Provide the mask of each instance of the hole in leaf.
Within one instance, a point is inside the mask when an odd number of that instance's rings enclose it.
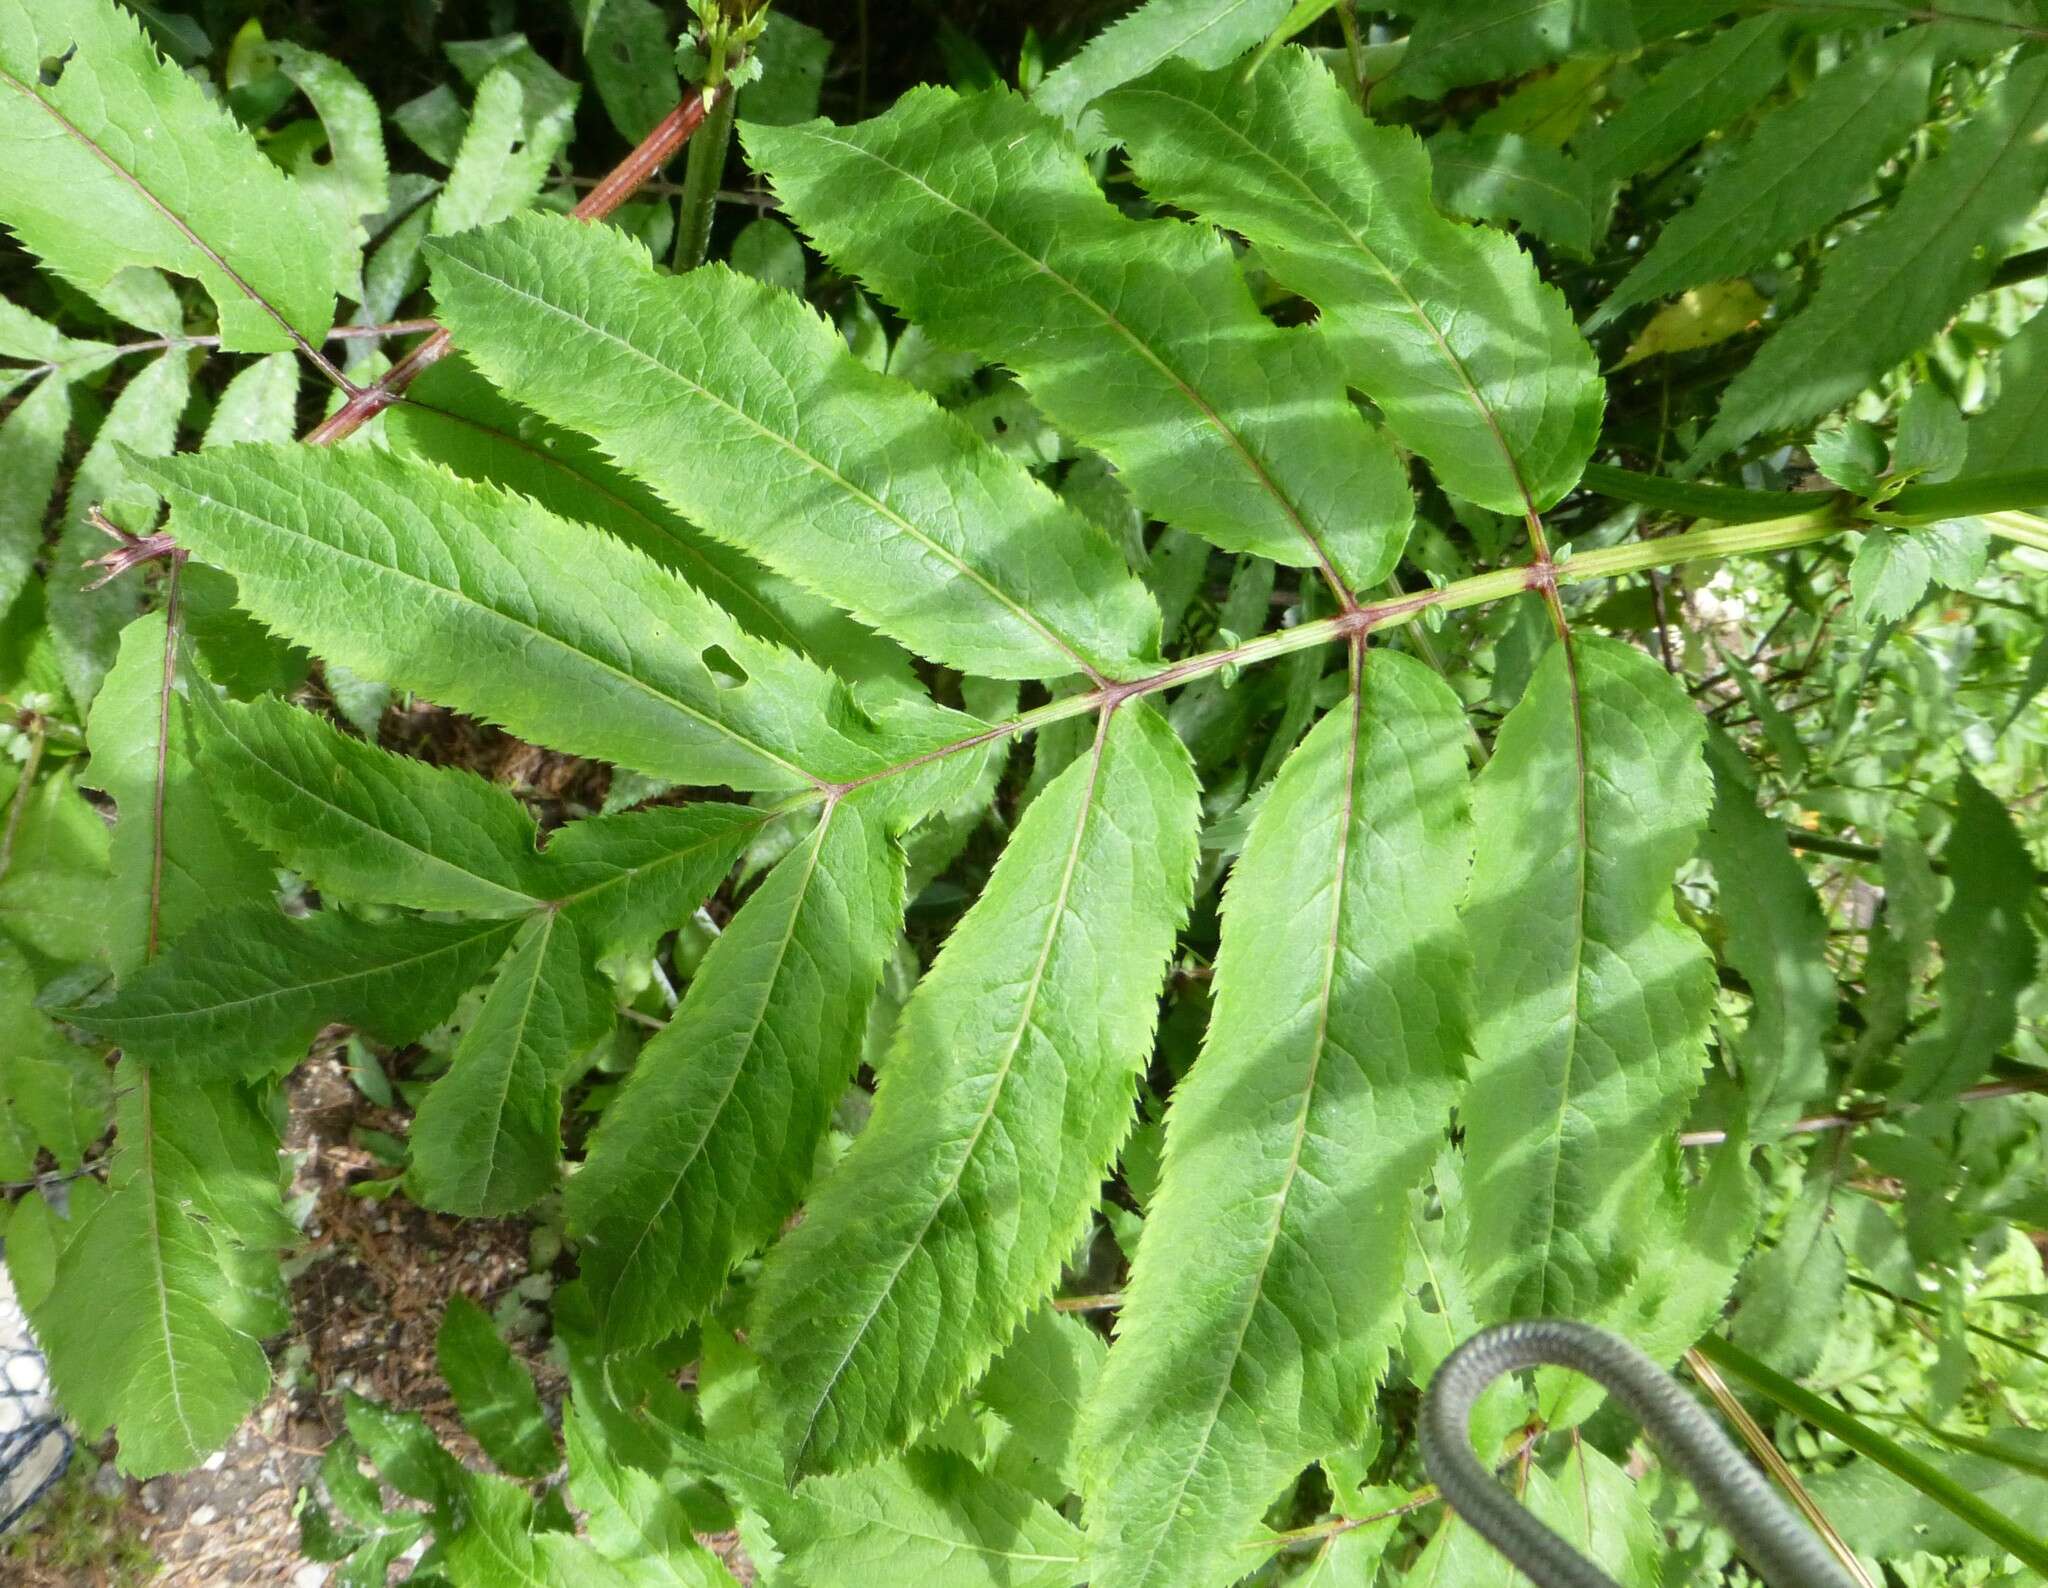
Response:
[[[721,688],[737,688],[749,682],[745,671],[721,645],[711,645],[702,651],[701,660]]]
[[[60,82],[67,65],[77,53],[78,47],[74,41],[62,54],[44,57],[39,64],[38,81],[43,87],[54,87]]]
[[[1435,1286],[1426,1282],[1417,1292],[1418,1305],[1426,1315],[1436,1315],[1441,1310]]]

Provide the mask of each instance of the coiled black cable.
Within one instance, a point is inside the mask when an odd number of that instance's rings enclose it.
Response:
[[[1470,1443],[1469,1420],[1477,1400],[1493,1382],[1511,1371],[1542,1365],[1564,1366],[1597,1380],[1625,1406],[1733,1536],[1744,1556],[1772,1588],[1857,1588],[1817,1534],[1777,1496],[1760,1473],[1682,1386],[1628,1342],[1599,1329],[1571,1321],[1546,1319],[1509,1323],[1483,1331],[1466,1341],[1439,1367],[1428,1388],[1421,1413],[1420,1444],[1425,1466],[1449,1506],[1540,1588],[1619,1588],[1612,1578],[1535,1517],[1479,1463]]]

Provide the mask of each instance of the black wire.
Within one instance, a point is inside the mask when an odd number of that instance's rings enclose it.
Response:
[[[1815,1532],[1775,1494],[1762,1475],[1679,1383],[1626,1341],[1596,1328],[1565,1320],[1533,1320],[1496,1326],[1467,1339],[1436,1371],[1422,1405],[1420,1441],[1425,1466],[1449,1506],[1540,1588],[1619,1588],[1612,1578],[1534,1516],[1478,1462],[1470,1444],[1469,1421],[1473,1407],[1489,1385],[1509,1372],[1541,1365],[1564,1366],[1598,1380],[1633,1414],[1667,1459],[1688,1479],[1770,1588],[1855,1588],[1855,1584]]]

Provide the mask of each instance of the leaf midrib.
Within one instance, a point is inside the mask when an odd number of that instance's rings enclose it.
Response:
[[[1347,220],[1300,175],[1271,155],[1206,106],[1153,88],[1135,87],[1122,91],[1133,96],[1151,95],[1203,115],[1249,155],[1279,175],[1331,221],[1356,250],[1370,262],[1406,304],[1412,317],[1425,329],[1466,394],[1468,402],[1481,417],[1529,513],[1537,511],[1518,461],[1497,419],[1462,358],[1450,346],[1440,326],[1378,251],[1354,230]]]
[[[177,1350],[170,1316],[169,1285],[162,1247],[162,1234],[157,1198],[158,1185],[153,1122],[152,1076],[144,1066],[139,1077],[143,1162],[144,1206],[147,1211],[147,1240],[163,1343],[166,1380],[174,1415],[189,1447],[196,1449],[199,1442],[185,1410]]]
[[[951,549],[937,541],[904,516],[793,439],[783,435],[657,356],[557,303],[528,291],[501,276],[492,276],[456,256],[443,255],[448,264],[468,270],[471,274],[621,349],[743,423],[837,486],[933,554],[1067,657],[1100,685],[1107,677],[1072,643]]]
[[[452,590],[408,571],[373,559],[211,495],[183,481],[178,487],[197,500],[244,519],[261,530],[278,532],[331,555],[410,584],[465,611],[479,613],[544,642],[595,667],[653,701],[688,718],[818,789],[825,788],[825,780],[770,750],[727,724],[650,684],[618,666],[516,616],[490,606],[463,591]]]
[[[239,291],[274,320],[296,346],[312,354],[316,366],[326,364],[325,356],[320,355],[274,305],[254,288],[233,266],[186,221],[130,170],[68,118],[66,114],[5,66],[0,64],[0,80],[45,111],[69,137],[76,141],[156,210]]]
[[[767,1015],[812,884],[821,861],[827,833],[839,802],[829,802],[820,818],[800,882],[792,897],[788,922],[772,959],[777,973],[761,979],[761,1000],[745,1027],[745,1052],[750,1052]],[[728,1079],[695,1142],[681,1155],[667,1191],[648,1209],[632,1246],[620,1264],[621,1275],[630,1270],[659,1220],[672,1206],[686,1174],[698,1160],[731,1099],[744,1066],[744,1051],[740,1061],[730,1065]]]
[[[845,1371],[848,1364],[912,1256],[919,1250],[941,1211],[955,1197],[966,1168],[1003,1095],[1007,1080],[1033,1019],[1046,972],[1067,911],[1082,848],[1095,808],[1113,708],[1101,713],[1075,829],[1036,964],[1026,984],[1020,1017],[1005,1047],[986,1105],[958,1153],[944,1189],[935,1197],[916,1236],[908,1242],[818,1394],[792,1459],[799,1468],[816,1430],[818,1418]]]
[[[755,627],[755,633],[800,654],[810,654],[802,638],[770,606],[718,569],[696,546],[630,500],[555,454],[496,425],[407,396],[408,407],[469,428],[499,443],[520,451],[539,464],[580,484],[660,537],[663,545],[690,559],[703,585],[719,585],[718,601],[737,618],[740,605],[753,607],[754,623],[776,631],[768,634]],[[754,627],[743,620],[742,627]]]
[[[1118,315],[1045,260],[1020,245],[984,215],[941,192],[917,174],[861,146],[820,132],[811,134],[821,142],[869,160],[922,189],[938,203],[977,223],[982,229],[1094,313],[1102,323],[1124,339],[1176,389],[1209,427],[1223,438],[1304,539],[1330,583],[1342,595],[1350,594],[1323,544],[1298,507],[1273,478],[1264,462],[1200,391],[1168,363]]]
[[[428,867],[436,868],[480,885],[529,913],[543,902],[538,897],[515,890],[428,849],[341,806],[252,746],[236,729],[234,716],[222,711],[213,718],[243,752],[292,789],[310,799],[341,821],[400,849]]]
[[[492,1195],[498,1176],[497,1144],[502,1138],[501,1125],[509,1100],[513,1071],[527,1041],[527,1034],[546,969],[546,959],[558,912],[543,911],[532,968],[516,1025],[517,1037],[506,1045],[508,1050],[497,1068],[499,1083],[488,1114],[491,1146],[484,1176],[485,1183],[481,1199],[486,1206],[495,1199]],[[511,952],[518,952],[516,941]]]
[[[1531,1315],[1542,1316],[1548,1309],[1552,1256],[1557,1240],[1557,1180],[1562,1161],[1564,1121],[1571,1106],[1582,1026],[1584,962],[1589,906],[1589,769],[1581,687],[1576,652],[1568,634],[1560,639],[1572,734],[1575,772],[1573,795],[1576,826],[1571,973],[1562,1072],[1560,1076],[1558,1105],[1551,1129],[1544,1135],[1542,1149],[1549,1162],[1542,1181],[1543,1214],[1540,1241],[1541,1262],[1535,1269],[1539,1289]]]
[[[440,956],[457,953],[489,938],[493,933],[517,929],[522,917],[492,919],[487,926],[472,936],[451,940],[402,959],[380,961],[367,969],[354,970],[331,977],[295,981],[251,996],[198,1006],[188,1005],[170,1013],[94,1016],[93,1029],[132,1036],[142,1030],[168,1026],[175,1032],[188,1022],[216,1018],[242,1009],[310,992],[314,993],[401,972],[429,963]]]
[[[1157,1512],[1163,1519],[1154,1533],[1137,1580],[1148,1581],[1191,1479],[1210,1449],[1215,1428],[1243,1354],[1249,1327],[1265,1297],[1264,1282],[1285,1221],[1292,1187],[1298,1176],[1321,1065],[1326,1053],[1338,951],[1341,944],[1346,896],[1346,877],[1357,798],[1358,755],[1363,728],[1363,695],[1361,682],[1354,671],[1350,700],[1350,729],[1346,743],[1344,791],[1340,805],[1333,870],[1333,895],[1316,1023],[1289,1156],[1275,1200],[1274,1215],[1242,1310],[1227,1370],[1218,1375],[1217,1394],[1175,1488],[1172,1501]]]

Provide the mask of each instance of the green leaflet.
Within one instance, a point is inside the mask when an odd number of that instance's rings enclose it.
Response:
[[[530,205],[547,181],[554,159],[571,137],[578,87],[549,69],[520,38],[517,48],[523,53],[485,71],[477,82],[475,101],[449,176],[433,208],[431,228],[434,235],[452,235],[506,218]]]
[[[916,1581],[968,1588],[1066,1588],[1087,1578],[1079,1530],[1046,1502],[977,1472],[965,1459],[944,1450],[911,1450],[896,1460],[805,1485],[774,1519],[776,1542],[803,1582],[821,1588],[864,1588],[880,1582]],[[823,1491],[830,1503],[800,1503]]]
[[[88,292],[107,286],[124,268],[159,266],[200,281],[218,308],[225,347],[242,353],[289,349],[294,331],[317,344],[331,324],[339,278],[331,226],[318,206],[266,159],[249,136],[183,72],[160,58],[133,17],[104,0],[5,0],[0,5],[0,140],[13,152],[0,171],[0,218],[53,270]],[[41,82],[43,62],[75,49],[55,85]]]
[[[1701,284],[1740,275],[1822,228],[1863,194],[1881,163],[1904,144],[1925,112],[1933,65],[1942,52],[1937,32],[1914,27],[1859,50],[1817,80],[1801,97],[1768,113],[1736,154],[1707,178],[1693,203],[1663,226],[1646,256],[1629,272],[1588,323],[1595,329],[1627,309]]]
[[[542,880],[565,916],[603,952],[643,953],[659,935],[674,929],[717,887],[748,842],[758,836],[770,814],[742,805],[701,802],[684,807],[666,807],[574,822],[553,832],[543,859]]]
[[[1906,1560],[1921,1551],[1974,1559],[2002,1559],[2005,1552],[1927,1491],[1866,1457],[1817,1475],[1809,1484],[1813,1497],[1864,1558],[1875,1564],[1888,1560]],[[1959,1453],[1936,1445],[1905,1445],[1907,1453],[1937,1470],[1960,1489],[2010,1518],[2027,1519],[2038,1533],[2039,1518],[2048,1513],[2048,1475],[2040,1470],[2048,1458],[2048,1442],[2037,1429],[2002,1429],[1981,1452]]]
[[[332,898],[485,915],[521,914],[536,908],[541,888],[533,820],[511,795],[467,771],[429,766],[351,738],[309,713],[273,699],[237,705],[201,687],[191,692],[204,772],[223,805],[244,831]]]
[[[111,521],[135,533],[150,529],[159,504],[156,493],[135,476],[134,454],[161,455],[173,451],[180,417],[190,396],[189,355],[175,348],[137,372],[115,400],[69,484],[63,525],[45,575],[51,633],[69,694],[82,710],[89,707],[114,659],[122,629],[138,614],[144,593],[141,581],[130,576],[94,591],[75,570],[111,548],[112,542],[88,521],[88,509],[98,505]]]
[[[1167,1119],[1164,1177],[1149,1210],[1110,1359],[1085,1434],[1093,1580],[1102,1587],[1234,1582],[1248,1563],[1236,1553],[1282,1485],[1310,1461],[1363,1440],[1377,1386],[1401,1327],[1408,1199],[1444,1142],[1466,1052],[1470,965],[1455,911],[1470,856],[1464,714],[1454,694],[1420,662],[1382,650],[1370,656],[1355,696],[1331,712],[1286,762],[1253,825],[1227,891],[1210,1029],[1197,1065],[1176,1090]]]
[[[210,686],[181,669],[165,712],[166,622],[162,612],[136,619],[122,634],[119,655],[88,717],[89,776],[93,785],[114,799],[118,818],[110,842],[112,878],[107,910],[112,968],[121,977],[140,967],[156,945],[178,942],[188,930],[231,909],[271,897],[275,886],[271,865],[232,824],[215,799],[220,791],[196,759],[192,718],[211,702]]]
[[[1903,1079],[1894,1096],[1907,1101],[1940,1102],[1978,1079],[2015,1030],[2017,1000],[2034,979],[2038,944],[2027,918],[2037,899],[2033,859],[2004,805],[1965,770],[1957,776],[1956,818],[1946,850],[1955,890],[1935,935],[1943,953],[1938,1014],[1932,1026],[1909,1043],[1903,1055]]]
[[[1585,1441],[1574,1441],[1569,1456],[1551,1472],[1534,1466],[1518,1484],[1525,1505],[1550,1528],[1619,1583],[1655,1588],[1668,1552],[1663,1528],[1645,1505],[1629,1475]],[[1456,1517],[1447,1515],[1404,1580],[1404,1588],[1518,1588],[1526,1581],[1497,1550]]]
[[[110,923],[105,919],[110,867],[110,836],[103,818],[83,797],[69,768],[45,774],[27,794],[19,793],[20,771],[10,766],[0,769],[0,788],[5,790],[9,821],[19,812],[9,864],[0,882],[0,936],[29,952],[32,963],[42,967],[107,961],[110,950]]]
[[[1223,546],[1299,566],[1321,566],[1354,588],[1375,585],[1394,565],[1413,509],[1393,450],[1354,411],[1319,336],[1276,328],[1257,311],[1228,247],[1209,230],[1175,221],[1132,222],[1108,202],[1070,141],[1032,107],[1000,90],[969,97],[938,89],[915,89],[885,115],[856,127],[743,128],[750,158],[771,176],[787,209],[829,256],[860,275],[937,340],[1010,367],[1050,422],[1104,453],[1148,512]]]
[[[1714,33],[1697,47],[1685,49],[1612,114],[1576,143],[1576,151],[1597,181],[1618,183],[1667,163],[1714,132],[1734,122],[1773,91],[1783,79],[1798,30],[1796,20],[1782,15],[1763,15]]]
[[[1072,126],[1088,106],[1114,88],[1146,74],[1168,59],[1182,59],[1204,68],[1223,67],[1269,36],[1289,10],[1288,0],[1147,0],[1093,37],[1048,76],[1032,95],[1032,105]]]
[[[494,1464],[512,1475],[529,1478],[545,1477],[558,1464],[556,1446],[531,1375],[513,1356],[489,1317],[473,1300],[459,1292],[450,1297],[436,1340],[436,1359],[442,1376],[455,1400],[464,1425]]]
[[[1520,515],[1549,507],[1576,483],[1598,434],[1604,391],[1593,356],[1557,289],[1539,281],[1533,263],[1503,234],[1446,220],[1432,205],[1428,156],[1412,132],[1367,123],[1329,72],[1304,51],[1280,51],[1250,82],[1172,67],[1109,98],[1104,111],[1151,193],[1245,234],[1276,279],[1315,302],[1346,378],[1377,403],[1394,437],[1429,460],[1446,489],[1497,512]]]
[[[1494,135],[1453,130],[1438,133],[1427,141],[1434,201],[1441,210],[1467,219],[1514,222],[1526,232],[1572,254],[1590,257],[1594,234],[1607,209],[1607,196],[1597,192],[1583,164],[1558,150],[1518,135]]]
[[[173,531],[185,547],[237,576],[242,603],[265,622],[352,669],[504,725],[519,736],[682,782],[775,790],[871,774],[974,723],[929,709],[894,719],[914,732],[895,739],[870,725],[839,682],[804,660],[745,634],[728,616],[642,554],[505,491],[366,449],[239,447],[144,467],[173,503]]]
[[[524,1489],[503,1479],[461,1472],[460,1527],[447,1541],[440,1565],[455,1588],[633,1588],[640,1579],[571,1533],[542,1528],[532,1496]]]
[[[31,578],[43,544],[44,524],[55,487],[72,411],[70,385],[52,374],[18,403],[0,424],[0,612],[6,612]]]
[[[2048,314],[2035,313],[2001,349],[1997,360],[1998,398],[1989,410],[1970,420],[1967,427],[1967,478],[2038,467],[2048,460],[2048,445],[2044,445],[2044,424],[2048,424],[2048,336]]]
[[[694,523],[843,605],[856,617],[934,660],[990,677],[1134,676],[1157,651],[1158,610],[1102,532],[921,393],[858,363],[837,331],[798,298],[717,266],[674,277],[657,276],[644,249],[616,230],[535,216],[432,248],[437,306],[473,361],[511,397],[597,439],[607,453]]]
[[[280,353],[261,358],[240,370],[220,393],[207,424],[202,447],[211,448],[247,442],[292,440],[296,425],[296,407],[300,376],[300,361],[296,354]]]
[[[1077,1441],[1084,1410],[1093,1393],[1109,1348],[1103,1338],[1085,1323],[1048,1305],[1035,1312],[1007,1345],[977,1389],[977,1398],[1003,1417],[1035,1460],[1054,1474],[1065,1491],[1080,1489],[1080,1450]]]
[[[51,1021],[33,1007],[38,982],[33,969],[18,948],[0,937],[0,1008],[9,1012],[9,1032],[0,1047],[0,1181],[26,1181],[38,1174],[38,1149],[48,1149],[59,1170],[78,1168],[106,1125],[112,1091],[100,1054],[66,1040]]]
[[[1481,1321],[1528,1315],[1591,1316],[1618,1297],[1638,1257],[1633,1204],[1669,1154],[1668,1140],[1702,1074],[1704,1029],[1715,982],[1702,943],[1676,920],[1670,887],[1708,812],[1708,781],[1700,759],[1701,723],[1680,685],[1647,656],[1615,640],[1583,636],[1544,655],[1521,702],[1507,715],[1474,795],[1477,847],[1464,921],[1475,954],[1476,1058],[1462,1108],[1471,1230],[1468,1265],[1481,1294]]]
[[[878,1582],[925,1582],[952,1588],[1069,1588],[1087,1576],[1080,1531],[1049,1504],[941,1449],[916,1449],[850,1473],[813,1476],[790,1490],[775,1458],[773,1426],[760,1394],[761,1365],[723,1329],[705,1330],[699,1401],[710,1443],[680,1431],[671,1436],[675,1460],[687,1470],[704,1475],[766,1519],[774,1547],[793,1564],[805,1588],[870,1588]]]
[[[1826,1152],[1811,1160],[1800,1196],[1771,1248],[1757,1253],[1743,1272],[1731,1334],[1737,1344],[1780,1372],[1797,1376],[1811,1372],[1839,1324],[1848,1272],[1848,1256],[1834,1224],[1833,1193],[1844,1164]]]
[[[419,1201],[438,1210],[473,1216],[505,1214],[525,1209],[554,1186],[560,1159],[560,1077],[571,1061],[610,1029],[614,1016],[605,985],[591,976],[577,929],[560,911],[546,910],[528,919],[516,935],[479,1010],[456,1048],[448,1072],[435,1082],[418,1108],[411,1133],[412,1155],[408,1184]]]
[[[674,61],[675,36],[661,7],[652,0],[571,0],[580,28],[586,66],[613,126],[630,143],[637,143],[674,107],[680,92]]]
[[[688,1508],[656,1478],[615,1457],[605,1442],[601,1421],[573,1401],[564,1406],[563,1431],[569,1457],[569,1493],[582,1513],[592,1546],[613,1561],[633,1565],[636,1583],[648,1588],[731,1588],[734,1579],[694,1535]]]
[[[603,1118],[567,1195],[571,1226],[582,1238],[582,1272],[613,1350],[650,1345],[680,1331],[712,1301],[734,1263],[771,1239],[803,1193],[835,1103],[859,1060],[868,1006],[903,919],[903,853],[871,812],[856,799],[832,804],[810,836],[779,865],[712,945],[668,1027],[649,1043]]]
[[[331,909],[294,922],[267,905],[253,905],[210,919],[209,931],[188,933],[128,980],[111,1000],[62,1010],[63,1019],[121,1046],[131,1058],[191,1079],[254,1078],[296,1063],[322,1025],[339,1019],[396,1044],[413,1040],[446,1017],[460,996],[502,954],[519,927],[517,920],[442,921],[399,919],[370,923]]]
[[[1804,869],[1786,844],[1783,827],[1759,810],[1745,759],[1736,746],[1716,730],[1707,736],[1707,758],[1714,775],[1715,798],[1700,849],[1714,869],[1727,959],[1748,980],[1752,1001],[1748,1025],[1737,1045],[1749,1139],[1771,1141],[1828,1091],[1828,1063],[1824,1042],[1835,1024],[1836,982],[1826,957],[1826,922]]]
[[[879,682],[903,692],[921,692],[905,652],[846,616],[824,598],[806,592],[683,522],[649,489],[610,463],[589,440],[511,403],[457,354],[431,367],[408,390],[406,402],[389,411],[379,423],[395,451],[445,464],[466,479],[489,481],[526,495],[563,518],[603,529],[671,568],[754,635],[811,657],[857,686]]]
[[[851,1467],[904,1442],[954,1403],[1052,1284],[1097,1198],[1099,1183],[1129,1127],[1134,1076],[1150,1050],[1159,977],[1188,903],[1196,852],[1196,787],[1185,751],[1156,711],[1137,705],[1104,716],[1092,750],[1067,768],[1029,806],[987,883],[903,1011],[869,1124],[810,1200],[807,1219],[771,1253],[762,1275],[753,1324],[783,1423],[782,1455],[792,1473]]]
[[[384,212],[390,205],[389,169],[379,106],[355,74],[331,57],[280,40],[269,45],[280,69],[310,100],[328,137],[327,159],[322,160],[309,148],[293,164],[296,183],[338,214],[337,239],[347,256],[348,275],[353,275],[356,258],[365,239],[361,222]]]
[[[1639,42],[1629,0],[1530,0],[1506,5],[1497,0],[1437,0],[1417,9],[1404,54],[1389,86],[1420,98],[1436,98],[1451,88],[1495,78],[1510,77],[1573,54],[1629,51]]]
[[[1837,406],[1921,346],[1963,303],[1986,287],[1998,262],[2033,211],[2048,173],[2048,56],[2024,58],[1994,87],[1941,153],[1915,169],[1891,210],[1831,251],[1812,301],[1775,333],[1725,392],[1719,414],[1687,463],[1693,470],[1757,435],[1804,422]]]
[[[33,1315],[58,1393],[69,1416],[91,1438],[113,1424],[120,1434],[119,1466],[141,1478],[191,1466],[225,1442],[267,1387],[270,1370],[259,1339],[287,1325],[275,1251],[296,1238],[281,1206],[278,1141],[266,1110],[238,1086],[153,1074],[130,1062],[118,1072],[117,1146],[107,1194],[69,1238],[59,1259],[55,1288]]]

